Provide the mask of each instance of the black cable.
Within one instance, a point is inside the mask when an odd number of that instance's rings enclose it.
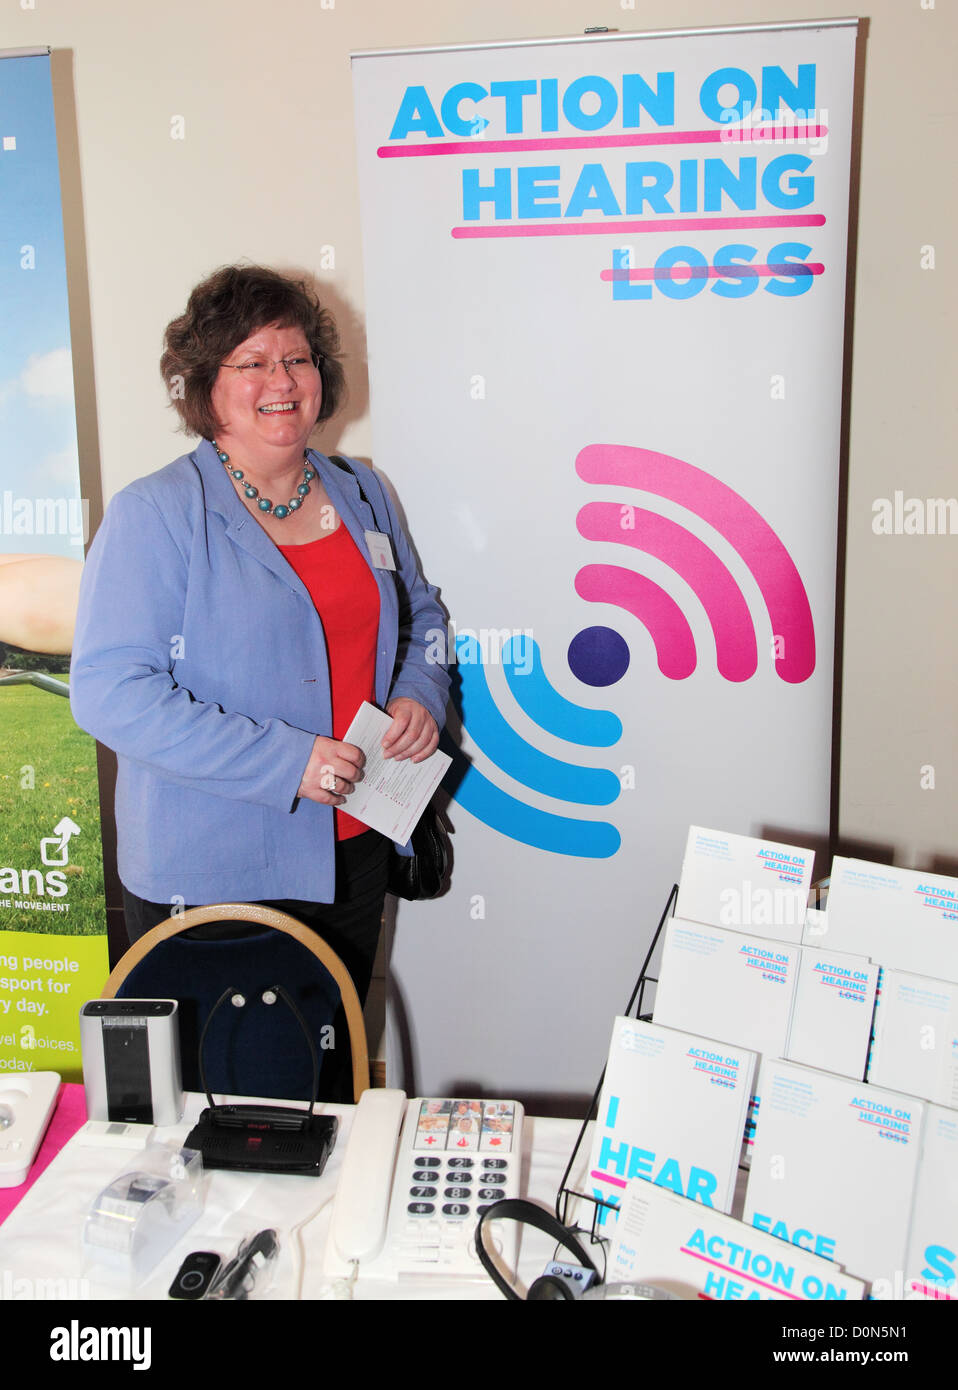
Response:
[[[319,1068],[318,1057],[312,1035],[304,1018],[295,1002],[283,986],[278,984],[268,987],[282,998],[289,1008],[298,1022],[306,1038],[310,1050],[313,1077],[312,1092],[308,1114],[311,1119],[318,1095],[319,1079]]]
[[[210,1109],[215,1111],[216,1107],[207,1080],[203,1063],[203,1055],[206,1036],[212,1020],[217,1011],[227,998],[237,993],[236,987],[229,986],[221,995],[210,1011],[208,1015],[201,1033],[198,1050],[198,1062],[201,1084],[208,1100]]]
[[[310,1052],[312,1067],[312,1089],[308,1113],[308,1119],[312,1118],[318,1096],[319,1078],[319,1062],[314,1042],[308,1026],[301,1012],[292,997],[282,985],[274,984],[263,991],[263,1001],[267,1002],[264,996],[271,991],[284,1002],[294,1015],[306,1039]],[[198,1050],[198,1067],[202,1086],[212,1111],[217,1110],[207,1079],[203,1060],[205,1040],[213,1018],[226,999],[235,996],[243,997],[237,987],[229,986],[222,993],[208,1014],[201,1033]]]
[[[597,1109],[606,1070],[604,1066],[561,1180],[554,1206],[556,1220],[565,1225],[565,1210],[559,1211],[564,1196],[567,1210],[569,1195],[584,1197],[595,1204],[596,1208],[603,1207],[616,1210],[613,1204],[583,1194],[573,1193],[566,1186],[588,1125]],[[674,884],[671,890],[640,971],[639,975],[625,1010],[625,1016],[629,1016],[632,1008],[646,979],[646,973],[664,925],[678,895],[678,885]],[[599,1240],[595,1235],[595,1218],[593,1218],[592,1233],[593,1240]]]

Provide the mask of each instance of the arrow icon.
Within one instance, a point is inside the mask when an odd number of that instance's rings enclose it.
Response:
[[[68,845],[71,838],[82,833],[79,827],[69,816],[65,816],[57,823],[52,836],[41,839],[40,846],[41,862],[47,865],[66,865],[69,861]]]
[[[60,837],[64,847],[74,835],[82,833],[80,827],[68,816],[64,816],[54,828],[53,834]]]

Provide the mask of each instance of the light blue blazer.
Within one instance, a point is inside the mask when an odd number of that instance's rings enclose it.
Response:
[[[110,502],[84,567],[71,669],[71,702],[76,722],[119,755],[116,806],[119,876],[130,891],[155,903],[181,899],[188,904],[282,898],[327,902],[334,898],[333,809],[296,796],[315,736],[332,734],[329,674],[322,623],[304,585],[245,507],[211,444],[204,440],[193,452],[123,490]],[[391,503],[372,470],[351,459],[369,503],[363,501],[356,479],[313,451],[309,458],[379,585],[380,609],[375,684],[378,705],[403,695],[423,704],[443,728],[449,680],[445,665],[435,659],[447,623],[434,589],[425,583]],[[372,567],[363,531],[390,528],[398,574]]]

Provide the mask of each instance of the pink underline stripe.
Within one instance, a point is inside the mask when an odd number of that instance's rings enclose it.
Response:
[[[681,1247],[681,1252],[703,1261],[737,1276],[771,1290],[787,1298],[799,1301],[803,1301],[800,1296],[751,1275],[746,1272],[721,1263],[686,1247]]]
[[[912,1280],[910,1286],[912,1289],[925,1294],[931,1294],[935,1301],[941,1300],[953,1301],[954,1295],[949,1294],[942,1291],[938,1291],[935,1287]]]
[[[590,1175],[592,1178],[603,1181],[625,1188],[628,1182],[612,1175],[601,1172],[597,1170],[593,1170]]]
[[[496,224],[452,227],[452,238],[463,239],[529,236],[621,235],[625,233],[647,233],[787,227],[815,227],[825,225],[826,217],[821,214],[784,214],[737,217],[690,218],[620,221],[607,220],[572,225],[548,223],[500,226]]]
[[[824,274],[825,266],[820,263],[791,262],[759,265],[751,263],[706,267],[682,264],[671,267],[652,267],[640,269],[615,269],[600,271],[600,279],[608,282],[671,279],[693,280],[711,278],[746,278],[764,276],[780,276],[797,277]]]
[[[468,140],[404,145],[385,145],[377,148],[378,158],[395,158],[570,149],[630,148],[661,145],[722,144],[737,145],[757,143],[776,145],[784,142],[806,143],[826,135],[829,129],[825,126],[794,125],[786,127],[748,127],[724,126],[720,128],[694,131],[659,131],[651,134],[534,137],[500,140],[485,140],[480,135]]]

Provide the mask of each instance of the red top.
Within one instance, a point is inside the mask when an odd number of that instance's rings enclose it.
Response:
[[[278,547],[308,591],[323,624],[329,664],[333,738],[342,741],[362,701],[375,702],[375,673],[380,607],[378,586],[372,572],[342,520],[336,530],[310,543]],[[369,827],[337,808],[334,819],[336,838],[342,840],[364,833]]]

